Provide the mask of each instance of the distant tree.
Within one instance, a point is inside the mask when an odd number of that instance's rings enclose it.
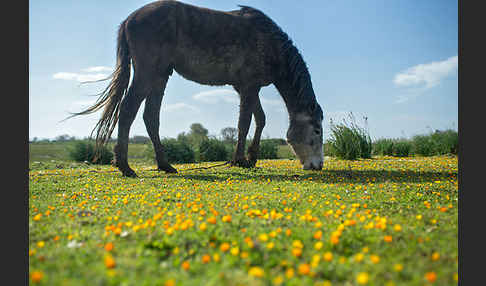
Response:
[[[190,140],[189,135],[184,132],[180,132],[182,133],[178,134],[177,139],[179,141],[185,143],[190,144]]]
[[[203,136],[207,136],[208,134],[208,130],[205,128],[204,128],[202,124],[198,123],[192,123],[190,127],[190,134],[195,135]]]
[[[188,140],[195,150],[196,149],[197,149],[201,143],[203,141],[208,139],[208,129],[204,128],[202,124],[198,123],[195,123],[191,124],[189,133],[184,136],[187,136]]]
[[[236,143],[238,133],[238,129],[233,127],[226,127],[221,130],[221,135],[224,142],[234,144]]]
[[[139,144],[143,144],[148,143],[150,142],[150,138],[145,136],[135,135],[130,139],[130,143]]]
[[[55,141],[60,142],[64,142],[68,141],[75,140],[75,138],[73,135],[72,137],[67,134],[62,134],[64,135],[60,135],[55,138]]]

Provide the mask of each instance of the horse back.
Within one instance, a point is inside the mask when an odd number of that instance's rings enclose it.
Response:
[[[252,81],[261,86],[270,84],[270,78],[267,65],[269,55],[265,53],[265,39],[249,16],[242,14],[239,10],[227,12],[208,9],[190,5],[175,1],[159,1],[147,5],[134,12],[127,20],[131,38],[134,40],[132,46],[144,47],[136,50],[149,61],[172,67],[185,78],[202,84],[217,85],[229,84],[234,85],[248,84]],[[159,68],[166,70],[163,66]]]

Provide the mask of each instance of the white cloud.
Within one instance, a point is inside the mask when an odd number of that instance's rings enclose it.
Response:
[[[92,66],[94,67],[89,67],[81,70],[84,73],[61,72],[55,73],[53,76],[54,79],[68,80],[72,80],[76,81],[81,82],[95,81],[105,79],[109,77],[109,74],[103,72],[112,72],[112,68],[105,66]]]
[[[105,71],[110,72],[114,70],[110,67],[104,66],[96,66],[92,67],[89,67],[85,69],[81,70],[84,72],[103,72]]]
[[[104,79],[106,78],[110,75],[102,73],[90,74],[73,73],[67,72],[58,72],[53,75],[54,80],[55,79],[68,80],[74,80],[79,82],[94,81]]]
[[[430,88],[438,85],[441,80],[452,73],[457,70],[458,66],[458,56],[453,56],[443,61],[433,62],[424,64],[420,64],[412,67],[396,75],[395,76],[393,81],[397,86],[408,87],[412,87],[423,86],[426,88]]]
[[[198,93],[194,95],[193,94],[193,99],[207,103],[217,103],[221,101],[228,103],[233,103],[237,104],[239,103],[239,99],[238,95],[235,90],[223,89],[217,89],[215,90],[211,90]]]

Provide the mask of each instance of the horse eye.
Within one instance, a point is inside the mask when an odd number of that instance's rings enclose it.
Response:
[[[320,134],[320,130],[319,129],[315,129],[314,132],[317,136],[318,135]]]

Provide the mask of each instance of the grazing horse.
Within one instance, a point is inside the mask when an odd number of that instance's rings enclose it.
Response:
[[[143,118],[149,136],[154,147],[158,169],[167,172],[178,172],[168,162],[159,138],[159,121],[161,104],[167,82],[174,70],[184,78],[206,85],[232,85],[239,95],[240,99],[237,146],[231,162],[233,166],[254,167],[257,160],[261,134],[265,124],[265,116],[259,98],[260,87],[274,84],[284,101],[289,114],[289,125],[287,140],[305,169],[321,170],[323,162],[323,133],[322,128],[323,112],[316,99],[307,67],[301,55],[288,36],[279,26],[261,11],[245,6],[233,11],[218,11],[173,1],[158,1],[146,5],[131,13],[121,24],[118,31],[116,68],[111,76],[112,80],[93,106],[72,116],[92,113],[104,108],[102,115],[92,133],[96,131],[96,147],[102,146],[108,141],[117,123],[118,127],[117,143],[114,148],[116,165],[124,176],[136,177],[136,173],[129,166],[127,156],[130,127],[143,100],[146,100]],[[255,118],[256,128],[253,140],[248,149],[248,158],[245,157],[245,144],[252,116]],[[132,64],[134,75],[129,87],[130,72]]]

